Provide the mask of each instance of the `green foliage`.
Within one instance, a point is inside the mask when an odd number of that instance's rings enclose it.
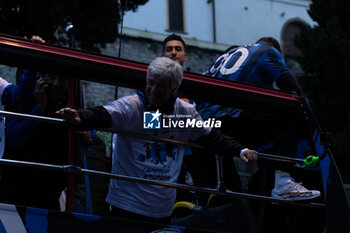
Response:
[[[350,161],[349,150],[350,152],[350,104],[349,106],[350,93],[350,25],[347,20],[350,9],[350,1],[346,0],[313,0],[309,10],[309,15],[319,24],[312,28],[307,28],[295,41],[296,45],[301,49],[303,56],[299,61],[307,75],[299,80],[302,86],[304,93],[310,100],[315,111],[322,128],[332,133],[332,149],[338,161],[345,162],[344,160]]]
[[[101,131],[97,131],[97,136],[101,138],[104,142],[106,146],[106,153],[107,157],[111,157],[112,156],[111,153],[112,134],[112,133],[105,132]]]
[[[118,34],[118,24],[120,21],[122,11],[136,10],[138,5],[144,4],[149,0],[102,0],[96,1],[74,0],[32,0],[28,1],[18,0],[0,0],[0,33],[10,34],[23,37],[24,36],[30,37],[33,35],[38,35],[44,38],[47,42],[66,44],[68,43],[68,38],[64,30],[69,22],[73,23],[75,38],[82,49],[97,51],[99,47],[104,47],[106,43],[115,41]]]

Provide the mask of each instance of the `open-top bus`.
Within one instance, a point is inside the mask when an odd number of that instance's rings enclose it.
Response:
[[[209,188],[162,182],[132,177],[128,177],[81,168],[74,163],[66,166],[32,163],[0,159],[1,166],[21,166],[53,170],[70,174],[74,173],[85,175],[126,180],[130,182],[140,182],[176,188],[194,192],[204,192],[228,200],[224,204],[200,207],[192,205],[178,206],[191,210],[184,215],[174,217],[170,226],[148,222],[140,222],[132,220],[74,212],[72,205],[72,196],[68,195],[68,207],[66,212],[0,203],[0,232],[145,232],[331,232],[335,233],[350,232],[350,205],[337,166],[309,105],[306,98],[281,91],[213,78],[191,73],[185,73],[179,96],[199,101],[206,101],[226,106],[248,109],[276,114],[287,114],[296,118],[304,130],[303,138],[299,138],[298,159],[292,159],[264,154],[266,148],[261,150],[260,158],[266,164],[279,162],[293,164],[303,177],[309,177],[303,181],[321,191],[321,198],[304,202],[280,200],[270,197],[267,190],[261,187],[257,193],[241,193]],[[35,44],[23,39],[2,35],[0,39],[0,62],[4,65],[25,68],[66,75],[74,79],[86,80],[106,84],[138,89],[145,85],[147,65],[135,62],[47,44]],[[1,116],[10,117],[20,117],[35,120],[64,124],[60,119],[31,116],[1,111]],[[319,161],[310,168],[304,156],[306,152],[315,156]],[[266,177],[261,175],[259,181],[261,186],[266,185]],[[167,140],[160,138],[154,138],[154,140]],[[183,143],[192,146],[186,142],[178,142],[173,143]]]

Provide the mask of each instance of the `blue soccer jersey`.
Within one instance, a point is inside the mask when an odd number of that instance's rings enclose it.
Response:
[[[274,81],[276,81],[283,74],[289,71],[282,56],[275,48],[259,43],[253,43],[255,44],[241,46],[237,48],[233,49],[222,55],[214,61],[209,70],[204,74],[214,77],[243,82],[271,88]]]
[[[245,45],[232,49],[218,57],[212,64],[209,70],[208,70],[203,74],[209,76],[252,84],[264,87],[273,88],[273,83],[279,79],[284,74],[289,72],[289,71],[280,52],[273,47],[259,43],[253,43],[255,44]],[[203,103],[196,106],[197,110],[205,120],[210,117],[215,117],[217,118],[225,116],[237,117],[241,114],[241,109],[230,108],[208,103]],[[288,86],[280,86],[281,89],[294,90],[296,85],[289,83],[294,85]]]

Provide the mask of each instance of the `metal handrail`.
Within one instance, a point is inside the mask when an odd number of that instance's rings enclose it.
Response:
[[[149,184],[181,189],[208,193],[233,198],[237,197],[257,200],[274,202],[284,204],[321,208],[325,207],[325,204],[319,203],[303,203],[264,196],[237,192],[227,191],[220,189],[215,189],[193,186],[175,183],[171,183],[151,180],[141,178],[115,174],[104,172],[86,169],[73,165],[58,165],[39,163],[4,159],[0,159],[0,164],[4,164],[14,166],[28,167],[46,169],[79,174],[101,176],[105,178],[109,178],[127,181]],[[121,135],[148,140],[153,140],[166,142],[199,148],[204,149],[206,148],[202,146],[191,142],[186,142],[170,139],[157,137],[150,135],[132,132],[115,132]],[[0,111],[0,116],[20,118],[24,119],[61,124],[68,125],[66,121],[62,119],[26,114],[4,111]],[[277,161],[299,163],[303,163],[304,160],[262,153],[258,153],[259,158],[267,159]],[[222,176],[220,174],[221,180]]]
[[[27,114],[12,112],[0,110],[0,116],[8,117],[12,117],[17,118],[31,120],[43,122],[53,123],[60,124],[64,124],[66,123],[64,119],[55,118],[42,116]]]
[[[197,191],[221,196],[231,198],[240,198],[256,200],[272,202],[283,204],[301,206],[305,207],[324,208],[326,205],[322,203],[303,203],[290,200],[286,200],[259,195],[244,193],[228,191],[224,192],[219,191],[215,189],[194,186],[182,184],[165,182],[157,181],[141,178],[122,175],[113,174],[111,173],[86,169],[73,165],[57,165],[23,161],[3,159],[0,159],[0,165],[6,165],[22,167],[27,167],[43,169],[85,175],[90,175],[127,181],[148,184],[161,186],[173,188],[178,188],[186,190]]]
[[[283,156],[275,155],[264,153],[259,152],[258,154],[259,158],[270,160],[276,161],[283,162],[295,163],[304,164],[304,159],[300,159],[287,157]]]
[[[165,142],[182,145],[202,149],[206,149],[206,147],[197,144],[192,142],[187,142],[166,138],[154,136],[152,135],[144,134],[137,132],[129,132],[113,131],[109,131],[102,129],[97,130],[114,133],[125,136],[139,139],[159,141]],[[46,122],[55,123],[68,125],[64,119],[40,116],[27,114],[17,113],[5,111],[0,111],[0,116],[20,118],[25,119]],[[258,153],[259,158],[264,159],[283,162],[287,162],[298,163],[303,164],[305,160],[275,155],[263,153]]]

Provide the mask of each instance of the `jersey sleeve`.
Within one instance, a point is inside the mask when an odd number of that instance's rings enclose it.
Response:
[[[25,112],[29,111],[34,106],[36,102],[33,94],[37,78],[38,78],[38,73],[34,71],[28,70],[24,70],[23,74],[18,85],[14,85],[12,84],[8,85],[5,89],[1,91],[2,97],[2,104],[6,105],[7,109],[11,111],[18,111]]]
[[[266,64],[267,64],[265,68],[266,69],[268,73],[270,73],[275,81],[276,81],[284,74],[289,72],[289,70],[281,54],[276,49],[272,47],[268,47],[267,53]]]

